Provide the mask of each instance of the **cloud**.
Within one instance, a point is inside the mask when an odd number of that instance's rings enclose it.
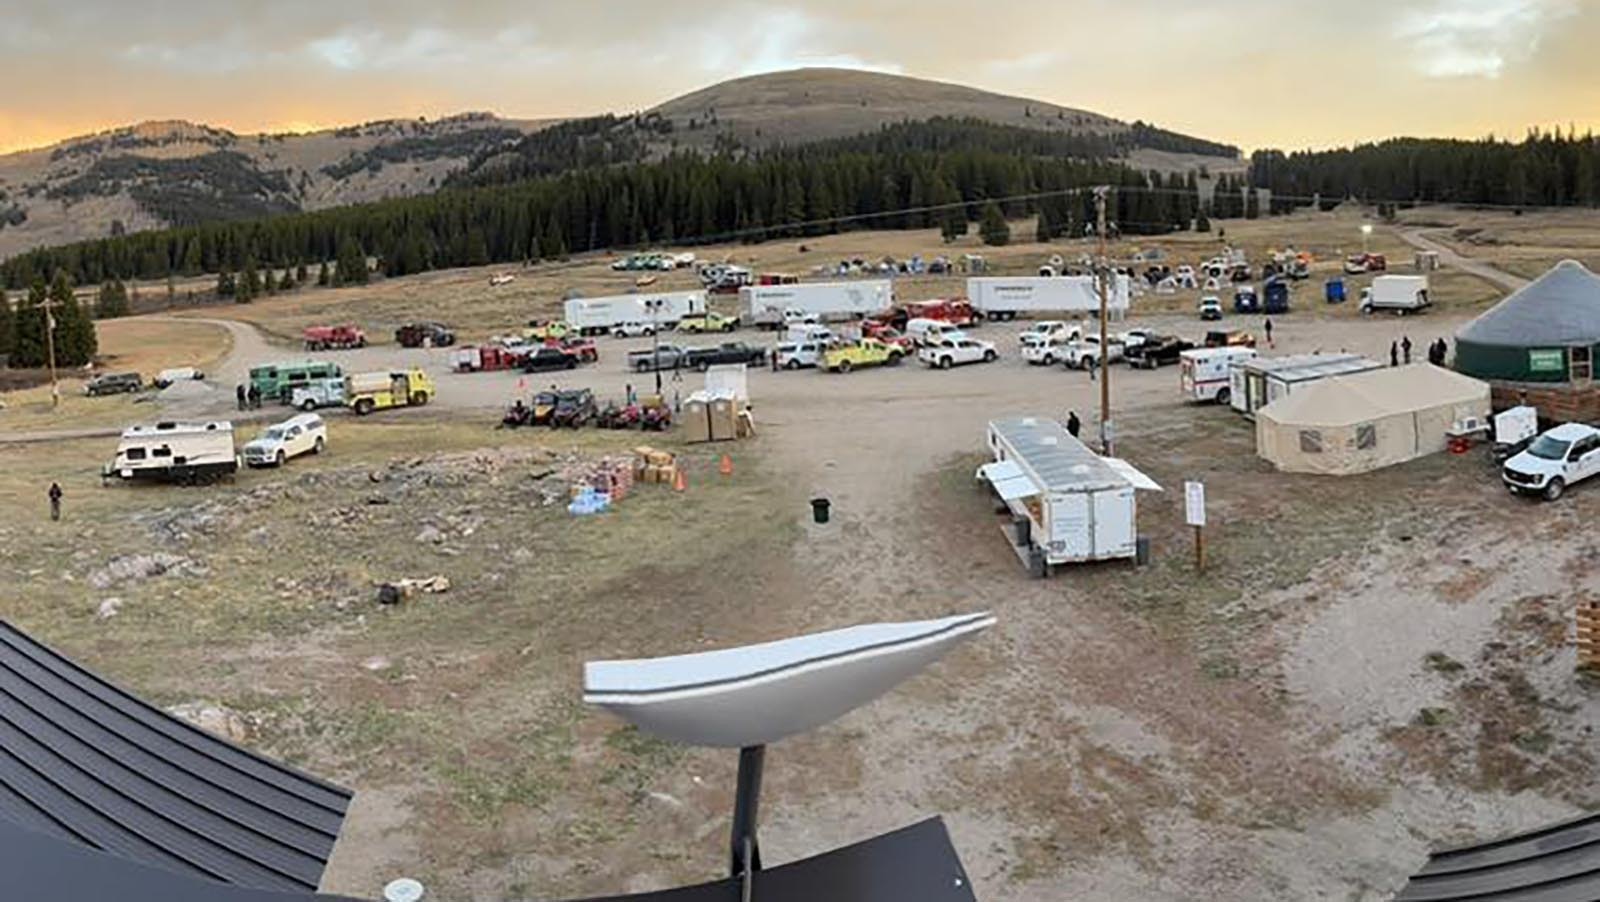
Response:
[[[1414,11],[1403,17],[1395,32],[1399,39],[1413,42],[1418,54],[1414,66],[1430,78],[1499,78],[1509,64],[1533,57],[1548,29],[1577,12],[1576,0],[1436,0],[1431,9]]]

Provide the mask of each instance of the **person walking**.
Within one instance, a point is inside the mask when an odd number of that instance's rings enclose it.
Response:
[[[1399,367],[1399,350],[1398,343],[1392,341],[1390,351],[1391,367]]]
[[[48,490],[47,495],[49,500],[51,521],[59,521],[61,518],[61,502],[64,493],[58,483],[52,482]]]
[[[632,406],[637,403],[637,396],[631,383],[625,384],[625,402],[627,406]]]
[[[236,397],[237,407],[240,411],[245,409],[247,400],[246,394],[246,387],[242,384],[236,384]]]
[[[1075,438],[1079,436],[1081,426],[1081,422],[1075,411],[1069,411],[1065,427],[1069,434]]]
[[[1409,365],[1412,359],[1412,351],[1413,345],[1408,335],[1402,338],[1401,346],[1403,353],[1404,364]]]
[[[1270,317],[1264,319],[1264,331],[1267,343],[1270,348],[1274,348],[1273,337],[1273,325]]]

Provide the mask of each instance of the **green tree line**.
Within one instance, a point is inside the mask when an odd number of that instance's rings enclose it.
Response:
[[[1335,150],[1287,153],[1267,149],[1251,155],[1250,183],[1284,196],[1283,205],[1305,205],[1318,194],[1328,206],[1346,198],[1374,201],[1545,206],[1594,206],[1600,202],[1600,139],[1593,135],[1533,130],[1520,143],[1491,138],[1468,140],[1403,138]]]

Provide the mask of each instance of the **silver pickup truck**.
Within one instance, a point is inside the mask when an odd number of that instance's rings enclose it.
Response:
[[[654,350],[649,349],[630,352],[627,359],[628,369],[641,373],[681,368],[687,368],[689,364],[687,358],[693,349],[671,344],[662,344]]]

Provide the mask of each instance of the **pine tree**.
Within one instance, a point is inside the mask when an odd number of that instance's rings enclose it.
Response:
[[[265,294],[272,296],[277,293],[278,287],[274,268],[269,266],[263,271],[262,283]]]
[[[364,285],[368,283],[369,277],[366,253],[353,238],[346,236],[340,246],[337,258],[337,268],[336,285]]]
[[[57,365],[63,367],[75,367],[90,363],[97,352],[97,339],[93,322],[77,301],[70,278],[65,270],[58,270],[51,284],[49,298],[52,305],[51,312],[55,322],[55,353]]]
[[[298,261],[295,270],[295,276],[294,283],[297,287],[306,284],[308,277],[308,269],[306,263],[302,260]]]
[[[95,310],[96,316],[101,319],[106,319],[122,317],[129,314],[129,304],[126,284],[119,280],[112,280],[103,283],[100,287]]]
[[[11,366],[19,368],[34,368],[44,366],[47,362],[45,313],[44,304],[47,298],[47,287],[42,279],[36,276],[17,310],[15,318],[13,347],[11,355]]]
[[[330,273],[328,264],[325,259],[320,265],[316,284],[320,287],[328,287],[331,283]]]
[[[1260,215],[1260,202],[1259,191],[1254,188],[1246,188],[1244,217],[1247,219],[1257,219]]]
[[[231,271],[225,268],[218,274],[215,292],[219,298],[231,297],[235,295],[237,288],[235,276]]]
[[[1042,205],[1039,211],[1036,224],[1035,241],[1042,244],[1050,242],[1056,237],[1052,214],[1048,205]]]
[[[1004,246],[1010,242],[1010,229],[998,205],[993,201],[989,201],[984,205],[980,220],[979,233],[984,244],[991,246]]]
[[[12,354],[15,342],[15,315],[10,296],[4,291],[0,289],[0,360],[4,360]]]
[[[253,259],[247,257],[237,282],[235,296],[236,301],[240,303],[247,303],[254,300],[259,294],[261,290],[260,277]]]
[[[1211,224],[1208,214],[1208,210],[1205,206],[1201,206],[1198,213],[1195,221],[1194,230],[1201,233],[1209,233],[1211,230]]]

